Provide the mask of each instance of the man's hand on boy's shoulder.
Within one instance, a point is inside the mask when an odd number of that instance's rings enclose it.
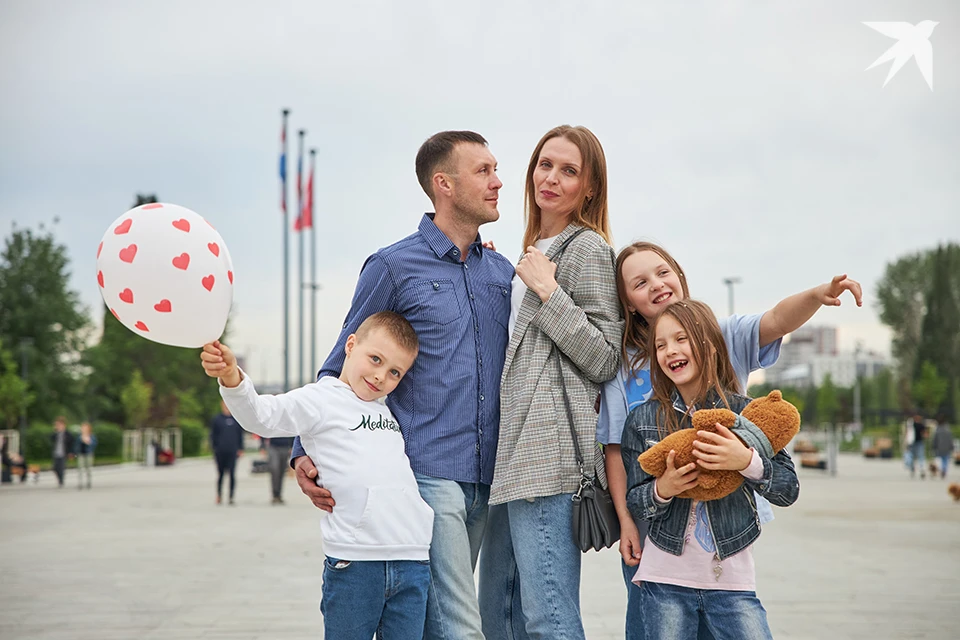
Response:
[[[330,491],[316,484],[316,480],[318,472],[313,462],[308,456],[305,455],[298,458],[295,463],[295,476],[298,484],[301,490],[311,501],[318,508],[328,512],[332,512],[335,502]]]
[[[205,344],[201,353],[201,363],[208,377],[218,378],[223,386],[232,388],[238,386],[241,380],[236,358],[231,349],[218,340],[213,342]]]

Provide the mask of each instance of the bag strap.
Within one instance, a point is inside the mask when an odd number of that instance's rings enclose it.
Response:
[[[581,485],[583,484],[583,480],[587,475],[584,470],[584,463],[575,428],[573,412],[568,395],[565,391],[563,397],[571,433],[576,459],[581,475]],[[565,240],[555,255],[553,260],[559,267],[559,260],[563,253],[572,241],[581,233],[587,230],[586,228],[581,228]],[[561,362],[563,357],[562,352],[557,348],[556,343],[552,341],[551,354],[548,355],[548,359],[555,350],[557,354],[557,368],[561,383],[563,383],[563,374]]]

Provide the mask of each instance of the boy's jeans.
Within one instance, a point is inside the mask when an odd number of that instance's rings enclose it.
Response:
[[[393,640],[422,640],[428,590],[430,582],[429,561],[343,561],[327,556],[324,567],[320,608],[324,618],[324,637],[334,640],[371,640],[375,635]]]
[[[704,623],[717,640],[772,640],[772,635],[767,622],[765,610],[753,591],[702,590],[658,583],[644,582],[641,586],[641,601],[646,629],[646,640],[685,640],[697,637],[697,626]]]
[[[486,640],[517,640],[522,639],[581,640],[585,638],[580,611],[580,584],[581,552],[573,542],[571,493],[517,501],[491,506],[480,572],[480,599]]]
[[[483,640],[474,576],[474,572],[486,523],[490,485],[452,481],[415,473],[421,498],[434,510],[434,524],[430,555],[430,567],[432,578],[428,598],[424,640]]]

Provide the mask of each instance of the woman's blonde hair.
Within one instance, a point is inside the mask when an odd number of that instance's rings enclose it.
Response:
[[[554,137],[563,137],[578,147],[582,157],[581,189],[578,206],[573,211],[570,222],[591,229],[601,235],[608,244],[612,244],[608,215],[607,196],[607,169],[604,151],[598,139],[590,130],[582,126],[560,125],[547,132],[541,139],[533,151],[528,167],[525,185],[525,214],[526,228],[523,240],[523,249],[536,243],[539,238],[541,215],[541,211],[536,202],[536,188],[533,182],[534,173],[538,165],[541,152],[546,142]]]
[[[698,369],[700,382],[694,398],[688,407],[701,406],[709,391],[715,390],[728,410],[727,393],[740,393],[740,385],[730,360],[725,341],[716,318],[709,306],[697,300],[685,300],[673,304],[661,310],[651,323],[646,347],[647,355],[651,363],[650,369],[653,392],[652,398],[658,400],[657,419],[661,438],[678,430],[681,426],[674,411],[672,396],[675,385],[657,363],[656,352],[656,326],[666,316],[674,318],[684,330],[691,348],[692,358]]]
[[[620,251],[616,263],[616,282],[618,294],[625,318],[625,324],[622,342],[622,349],[623,361],[627,362],[631,375],[636,376],[640,369],[647,361],[647,344],[650,331],[646,319],[637,312],[629,312],[630,305],[626,292],[626,285],[622,273],[623,265],[627,258],[634,254],[645,251],[652,251],[658,255],[677,273],[681,286],[684,300],[689,298],[689,291],[686,277],[677,261],[664,249],[660,246],[651,242],[639,241],[629,245]]]

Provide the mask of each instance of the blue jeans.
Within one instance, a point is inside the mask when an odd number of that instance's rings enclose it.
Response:
[[[627,588],[627,601],[625,635],[625,640],[644,640],[645,630],[642,602],[641,588],[631,581],[639,568],[626,565],[621,559],[624,580]],[[715,640],[707,625],[701,621],[698,628],[697,640]]]
[[[480,604],[486,640],[519,640],[524,639],[581,640],[585,638],[580,611],[580,586],[581,552],[573,542],[571,493],[517,501],[491,507],[480,567]]]
[[[474,572],[486,523],[490,485],[459,482],[415,474],[421,496],[434,512],[434,524],[430,555],[431,582],[427,603],[426,625],[423,640],[483,640],[479,610],[474,579]]]
[[[324,565],[320,608],[324,618],[324,637],[337,640],[371,640],[375,635],[393,640],[422,640],[430,576],[429,561],[345,561],[327,556]]]
[[[926,462],[925,457],[925,444],[923,440],[916,441],[909,446],[908,453],[908,459],[906,462],[912,476],[913,475],[918,465],[921,475],[925,475],[926,471],[925,466]]]
[[[646,640],[686,640],[697,637],[698,625],[704,624],[717,640],[773,640],[767,621],[765,611],[754,591],[701,590],[658,583],[644,582],[641,586],[641,603],[645,614]]]
[[[945,477],[949,466],[950,456],[949,454],[945,455],[938,456],[940,461],[940,465],[941,475]]]

